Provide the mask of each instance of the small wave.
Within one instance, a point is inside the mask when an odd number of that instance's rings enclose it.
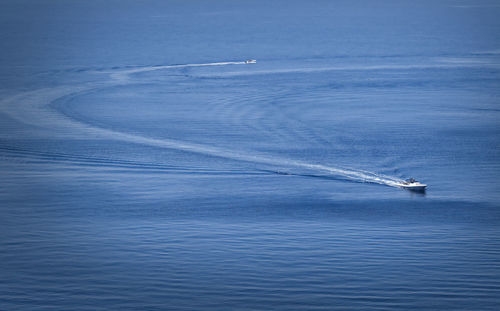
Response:
[[[148,162],[117,159],[69,154],[65,153],[40,151],[9,147],[0,147],[0,155],[4,157],[11,157],[35,160],[41,160],[46,162],[69,163],[76,165],[92,166],[102,168],[121,168],[139,170],[157,171],[190,174],[220,174],[255,175],[265,173],[261,170],[235,169],[215,169],[200,167],[177,166]]]

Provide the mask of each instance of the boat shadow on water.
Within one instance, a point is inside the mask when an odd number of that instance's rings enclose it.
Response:
[[[424,189],[416,190],[418,189],[401,188],[404,190],[410,193],[412,197],[425,197],[426,195],[426,191],[425,187]]]

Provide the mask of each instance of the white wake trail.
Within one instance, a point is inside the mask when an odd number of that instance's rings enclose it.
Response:
[[[184,68],[193,67],[221,66],[230,65],[240,65],[247,64],[243,61],[239,62],[219,62],[199,64],[189,64],[175,65],[153,66],[143,67],[126,70],[111,74],[110,77],[116,82],[121,83],[125,83],[130,81],[130,75],[137,73],[168,69]]]
[[[173,139],[162,139],[146,137],[94,126],[70,118],[51,108],[50,104],[59,99],[66,96],[78,96],[79,93],[107,87],[131,82],[130,75],[137,73],[157,70],[192,67],[236,65],[246,64],[244,62],[217,62],[217,63],[156,66],[129,69],[110,74],[111,81],[107,83],[84,84],[77,86],[64,86],[28,92],[0,101],[0,109],[15,119],[25,124],[29,124],[39,128],[51,130],[51,134],[60,137],[82,138],[83,133],[87,139],[106,138],[144,145],[178,150],[246,162],[269,165],[277,167],[300,168],[334,177],[339,177],[353,181],[374,183],[397,187],[402,183],[401,179],[360,170],[339,168],[293,160],[282,159],[265,154],[249,154],[200,144],[190,143]]]

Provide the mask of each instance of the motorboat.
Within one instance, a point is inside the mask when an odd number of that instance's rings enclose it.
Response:
[[[245,63],[246,64],[252,64],[256,63],[256,60],[252,59],[248,59],[250,60],[246,60]]]
[[[412,178],[409,178],[400,184],[400,187],[408,190],[422,192],[426,190],[427,185],[419,182]]]

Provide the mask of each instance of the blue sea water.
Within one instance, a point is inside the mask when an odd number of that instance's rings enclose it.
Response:
[[[61,1],[3,0],[0,7],[0,310],[497,310],[500,303],[500,34],[500,3],[496,1],[173,1]],[[426,193],[411,193],[396,186],[410,176],[429,185]],[[257,64],[244,64],[246,59],[257,59]]]

